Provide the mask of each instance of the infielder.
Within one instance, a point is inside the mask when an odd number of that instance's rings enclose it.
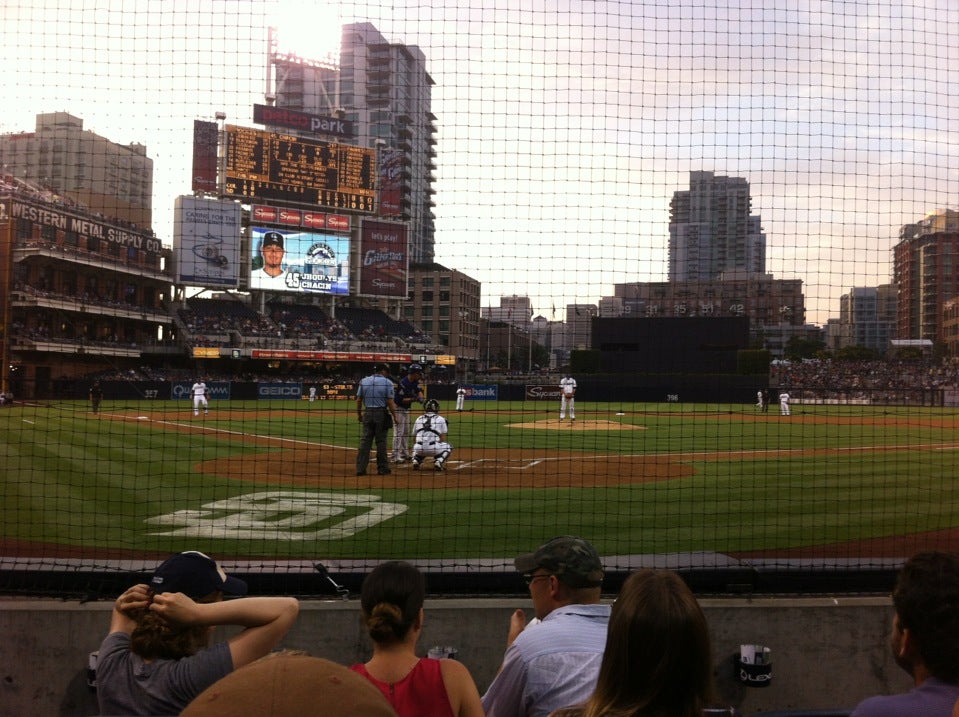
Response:
[[[440,406],[438,401],[434,399],[427,399],[424,404],[425,413],[416,419],[413,427],[414,437],[412,465],[413,470],[419,470],[424,458],[432,456],[434,460],[434,470],[443,472],[445,463],[452,451],[452,446],[446,441],[448,433],[448,424],[445,418],[439,415]]]
[[[456,393],[456,411],[464,411],[464,404],[467,391],[463,386],[458,386]]]
[[[560,422],[564,420],[568,409],[570,420],[575,422],[575,395],[577,387],[577,381],[568,374],[560,381],[559,385],[561,392]]]
[[[790,404],[789,406],[790,398],[788,392],[784,391],[779,395],[780,406],[781,416],[787,416],[791,415],[790,412]]]
[[[207,394],[208,394],[208,387],[202,379],[198,379],[191,388],[191,395],[193,399],[193,405],[194,415],[198,417],[201,404],[204,409],[204,414],[209,414],[208,406],[209,406]]]

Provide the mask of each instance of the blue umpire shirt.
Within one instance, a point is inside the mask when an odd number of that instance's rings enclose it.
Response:
[[[388,407],[387,400],[394,397],[394,385],[392,381],[381,374],[377,373],[366,377],[361,380],[357,390],[357,398],[362,398],[365,408],[382,408],[384,409]]]

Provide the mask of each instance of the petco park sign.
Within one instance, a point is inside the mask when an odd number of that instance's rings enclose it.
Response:
[[[315,134],[321,134],[352,138],[354,134],[352,122],[334,117],[319,116],[288,109],[271,107],[255,103],[254,108],[253,119],[255,123],[282,128],[309,132]]]

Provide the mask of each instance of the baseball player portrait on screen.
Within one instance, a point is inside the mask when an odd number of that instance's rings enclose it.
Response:
[[[567,374],[561,380],[559,385],[561,393],[560,421],[564,420],[568,410],[569,416],[571,421],[575,421],[575,396],[577,388],[577,382],[571,375]]]

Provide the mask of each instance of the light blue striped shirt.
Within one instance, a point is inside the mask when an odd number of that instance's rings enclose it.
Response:
[[[604,651],[611,606],[598,604],[581,605],[577,604],[554,609],[539,624],[527,626],[506,652],[502,669],[481,699],[487,717],[544,717],[555,710],[584,702],[594,691]]]

